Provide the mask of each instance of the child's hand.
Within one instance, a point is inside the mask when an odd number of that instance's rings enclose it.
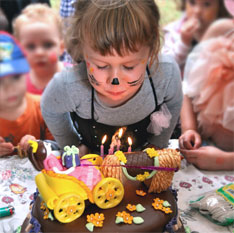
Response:
[[[81,144],[78,146],[79,150],[79,157],[81,157],[85,155],[90,153],[90,152],[89,148],[85,145],[83,144]]]
[[[26,153],[29,146],[28,140],[34,140],[35,142],[36,138],[34,136],[30,135],[25,135],[25,136],[21,138],[19,145],[22,150]]]
[[[201,136],[194,130],[186,130],[179,138],[179,146],[181,149],[185,149],[190,150],[199,148],[201,144],[202,140],[201,141]]]
[[[232,159],[228,154],[217,148],[212,146],[204,146],[206,147],[201,147],[197,149],[193,150],[180,149],[181,152],[185,157],[187,161],[193,164],[200,169],[209,170],[232,170],[234,167],[234,158],[232,155]]]
[[[10,154],[14,151],[14,147],[12,143],[8,142],[5,141],[3,137],[0,136],[0,157],[6,155]]]
[[[193,17],[194,18],[190,18],[186,19],[186,20],[181,27],[180,34],[181,32],[181,39],[185,45],[190,46],[192,41],[194,37],[194,34],[199,31],[200,27],[201,27],[200,22],[198,19]]]

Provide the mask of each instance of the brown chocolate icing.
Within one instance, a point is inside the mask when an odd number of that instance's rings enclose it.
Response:
[[[41,223],[41,232],[89,232],[85,226],[87,222],[87,214],[97,213],[103,213],[105,217],[103,228],[95,227],[93,232],[163,232],[165,225],[170,222],[171,219],[176,216],[177,210],[177,204],[173,194],[170,190],[165,191],[158,194],[148,194],[143,197],[136,195],[136,189],[141,189],[147,192],[147,188],[142,183],[138,182],[129,181],[125,186],[125,193],[124,197],[122,201],[117,207],[105,210],[98,208],[95,204],[87,205],[85,211],[81,217],[70,223],[66,224],[61,223],[56,220],[52,221],[43,219],[43,212],[40,208],[41,198],[38,196],[35,202],[32,211],[32,215]],[[118,211],[122,212],[123,211],[129,212],[133,217],[139,216],[144,219],[144,223],[137,225],[133,223],[131,225],[123,223],[119,224],[115,224],[116,215]],[[174,211],[170,214],[166,214],[160,210],[156,210],[152,207],[153,199],[157,197],[161,199],[166,200],[171,204],[170,208]],[[132,204],[136,205],[139,204],[143,205],[147,209],[143,212],[139,213],[135,211],[130,213],[126,208],[127,204]],[[25,232],[25,228],[27,224],[25,220],[25,223],[23,224],[21,232]]]
[[[28,152],[27,150],[29,160],[30,160],[36,170],[41,171],[44,167],[43,162],[45,159],[47,155],[47,151],[45,146],[43,142],[44,141],[39,140],[37,141],[38,145],[38,148],[35,154],[34,152],[33,154],[32,149],[33,151],[32,147],[29,147]]]
[[[124,153],[126,157],[127,161],[126,165],[135,166],[153,166],[154,164],[154,159],[149,157],[147,153],[145,152],[137,151],[139,152],[132,152]],[[127,168],[128,174],[134,177],[138,175],[139,174],[144,174],[145,171],[149,172],[149,170],[146,170],[138,168]]]

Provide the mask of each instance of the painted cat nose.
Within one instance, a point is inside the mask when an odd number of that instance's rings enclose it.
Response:
[[[119,85],[119,81],[118,78],[114,78],[111,83],[113,85]]]

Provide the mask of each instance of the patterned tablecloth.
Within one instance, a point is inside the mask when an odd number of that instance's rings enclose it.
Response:
[[[224,233],[229,232],[234,232],[234,225],[227,227],[218,226],[201,215],[195,210],[190,210],[188,203],[191,198],[209,191],[214,190],[224,185],[234,181],[234,172],[213,172],[201,171],[197,169],[192,165],[187,164],[185,160],[182,160],[182,168],[177,172],[175,174],[172,187],[178,190],[178,204],[182,221],[186,229],[191,231],[193,233],[213,233],[220,232]],[[23,222],[29,211],[29,205],[33,197],[36,187],[34,180],[35,176],[38,172],[33,167],[27,158],[21,159],[17,156],[14,156],[6,158],[0,158],[0,207],[4,207],[8,205],[13,205],[15,208],[15,212],[12,216],[6,217],[0,219],[0,233],[13,233]],[[177,148],[177,140],[170,140],[170,148]]]
[[[34,180],[35,176],[38,172],[34,168],[28,158],[21,159],[19,156],[12,156],[10,157],[0,158],[0,207],[11,205],[15,208],[15,212],[12,216],[0,218],[0,233],[13,233],[23,222],[25,218],[29,211],[29,207],[30,203],[33,199],[33,194],[36,190],[36,185]]]
[[[173,186],[178,192],[178,203],[181,219],[184,225],[188,232],[195,233],[225,233],[230,232],[234,233],[234,224],[228,227],[220,226],[212,222],[203,216],[196,210],[189,207],[189,200],[196,200],[196,197],[206,193],[206,192],[213,191],[225,185],[230,183],[234,183],[234,171],[215,171],[202,171],[198,169],[192,165],[187,163],[185,159],[181,163],[181,169],[175,173],[173,180]],[[177,140],[170,140],[170,147],[177,148],[178,144]]]

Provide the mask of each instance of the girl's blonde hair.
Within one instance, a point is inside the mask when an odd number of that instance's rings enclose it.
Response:
[[[150,47],[150,64],[156,60],[159,52],[160,46],[159,18],[160,19],[158,7],[156,5],[154,0],[112,0],[108,1],[100,0],[78,0],[75,4],[75,14],[71,19],[66,38],[67,48],[73,59],[78,62],[83,60],[83,45],[88,42],[91,48],[103,55],[112,54],[114,49],[121,57],[128,52],[136,52],[141,44]],[[120,6],[117,2],[121,2]]]
[[[59,35],[62,39],[63,36],[62,31],[62,26],[61,19],[57,11],[48,6],[47,4],[35,3],[36,4],[31,4],[24,8],[20,15],[13,21],[13,28],[14,34],[17,39],[19,39],[20,31],[21,25],[22,27],[25,23],[32,22],[42,22],[51,23],[57,26],[59,34]]]

